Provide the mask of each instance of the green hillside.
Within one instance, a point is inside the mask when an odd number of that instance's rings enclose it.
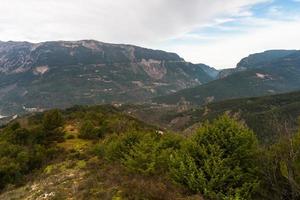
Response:
[[[298,126],[298,116],[300,116],[300,92],[295,92],[293,93],[288,93],[276,95],[252,98],[236,99],[212,103],[183,112],[177,112],[175,107],[170,107],[168,112],[161,113],[155,120],[166,124],[171,128],[175,130],[185,130],[189,132],[189,129],[193,129],[199,126],[199,123],[214,119],[220,115],[227,113],[241,120],[255,132],[262,143],[271,143],[277,140],[283,134],[289,132],[295,132]]]
[[[196,200],[209,199],[215,200],[224,199],[267,199],[274,200],[298,198],[299,194],[297,188],[300,183],[299,152],[299,134],[292,135],[283,135],[275,144],[268,146],[260,146],[253,131],[228,115],[219,116],[214,120],[204,124],[187,137],[149,125],[125,114],[115,107],[109,106],[93,106],[87,107],[77,106],[63,111],[51,110],[46,112],[22,117],[12,121],[0,129],[0,199],[25,199],[29,200],[42,199],[130,199],[168,200],[173,199],[177,200],[186,199]],[[283,103],[288,100],[275,96],[273,106],[279,99]],[[260,102],[271,101],[267,97]],[[239,106],[243,108],[244,104],[240,102]],[[212,111],[215,118],[218,113]],[[224,105],[231,104],[225,101]]]
[[[202,105],[207,103],[229,99],[260,96],[295,91],[300,89],[300,53],[298,50],[297,52],[289,55],[279,60],[272,62],[261,68],[247,70],[245,71],[233,73],[233,74],[224,78],[216,80],[206,84],[192,88],[187,89],[165,96],[154,98],[153,101],[157,103],[172,104],[176,104],[183,100],[195,105]]]
[[[165,177],[156,175],[152,177],[137,173],[130,173],[121,163],[109,161],[108,158],[113,155],[117,156],[122,153],[122,148],[129,146],[140,137],[148,134],[155,136],[158,129],[154,126],[148,125],[134,118],[123,114],[111,106],[95,106],[87,107],[77,106],[63,111],[53,110],[42,113],[19,118],[2,127],[0,131],[0,199],[6,200],[11,199],[96,199],[116,199],[120,198],[131,199],[200,199],[199,195],[192,194],[186,189],[176,185]],[[124,138],[123,144],[115,144],[106,149],[102,146],[115,138]],[[180,141],[174,137],[169,139],[170,142]],[[168,138],[167,133],[163,138]],[[102,154],[105,149],[105,155]]]

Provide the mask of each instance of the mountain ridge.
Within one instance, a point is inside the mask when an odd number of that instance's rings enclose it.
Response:
[[[229,75],[223,77],[203,85],[192,88],[185,89],[169,95],[155,98],[152,100],[157,103],[175,104],[181,101],[186,101],[192,104],[201,105],[215,101],[238,98],[268,95],[279,93],[291,92],[300,89],[300,83],[299,79],[300,73],[300,51],[295,51],[287,56],[283,56],[282,58],[269,61],[262,66],[264,67],[253,67],[247,70],[237,70]]]
[[[271,50],[267,50],[263,52],[251,54],[248,56],[242,59],[237,63],[236,68],[230,68],[221,70],[219,74],[218,75],[219,78],[224,78],[227,76],[231,75],[231,74],[247,70],[252,69],[262,68],[265,67],[271,63],[281,59],[292,54],[297,52],[297,50],[290,50],[278,49],[275,49]]]
[[[83,40],[79,41],[58,41],[38,43],[20,42],[4,42],[0,43],[0,101],[3,103],[0,106],[0,112],[3,116],[27,111],[24,107],[28,110],[37,110],[53,108],[65,108],[77,104],[96,104],[109,103],[138,102],[145,101],[150,98],[156,96],[166,94],[208,82],[213,79],[210,75],[203,70],[201,65],[197,65],[187,62],[175,53],[171,53],[159,50],[148,49],[132,45],[114,44],[105,43],[92,40]]]

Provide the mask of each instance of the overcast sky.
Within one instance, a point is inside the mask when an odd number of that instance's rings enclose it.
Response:
[[[270,49],[300,49],[300,0],[148,0],[37,0],[0,0],[0,40],[5,41],[11,40],[36,42],[54,40],[70,40],[93,39],[105,42],[134,44],[146,47],[176,52],[186,60],[196,63],[204,63],[217,68],[223,68],[234,67],[239,60],[249,54]]]

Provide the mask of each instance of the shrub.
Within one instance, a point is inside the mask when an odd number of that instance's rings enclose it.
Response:
[[[17,144],[24,145],[28,144],[30,140],[30,134],[28,130],[23,128],[19,128],[14,131],[14,137],[12,141],[12,142]]]
[[[86,139],[97,139],[102,137],[103,135],[103,130],[101,128],[97,127],[95,127],[93,123],[91,121],[87,120],[88,121],[84,121],[80,128],[79,133],[79,138]]]
[[[98,147],[95,151],[100,152],[104,155],[110,160],[121,162],[129,171],[146,175],[162,172],[166,172],[168,169],[168,164],[171,152],[175,149],[180,148],[180,142],[182,141],[182,137],[172,134],[159,135],[155,133],[134,132],[130,132],[119,135],[114,135],[106,139],[104,143],[102,149]]]
[[[94,126],[92,122],[90,121],[84,121],[80,128],[79,133],[79,138],[86,139],[94,139],[98,136],[94,135]]]
[[[256,166],[257,144],[257,140],[254,133],[237,122],[231,119],[227,116],[223,116],[211,123],[205,123],[191,138],[184,143],[182,149],[172,155],[170,169],[173,179],[177,182],[186,186],[192,191],[202,193],[207,199],[249,199],[258,185],[258,175]]]
[[[300,199],[300,133],[293,136],[290,134],[283,135],[278,142],[265,149],[261,154],[261,160],[260,164],[262,172],[261,173],[262,186],[260,192],[261,198],[268,199],[276,200],[285,199]]]
[[[128,153],[124,154],[124,158],[122,160],[123,165],[125,165],[130,171],[137,172],[143,174],[153,174],[156,170],[158,168],[159,162],[159,144],[152,135],[146,134],[148,135],[143,136],[136,144],[132,146]]]
[[[56,129],[63,125],[63,118],[61,112],[58,110],[52,110],[45,113],[43,119],[43,126],[45,130],[47,130],[51,131]]]
[[[131,171],[140,173],[145,175],[149,175],[157,173],[166,172],[168,171],[168,165],[171,153],[175,150],[180,148],[181,137],[174,134],[159,135],[150,133],[143,135],[143,137],[134,145],[133,145],[129,152],[125,155],[122,161],[123,165],[127,167]]]
[[[142,136],[142,134],[138,132],[129,132],[127,133],[123,133],[119,135],[115,134],[112,135],[105,139],[102,145],[103,145],[103,150],[104,154],[108,160],[115,161],[121,161],[124,157],[127,153],[128,154],[132,147],[139,141]]]
[[[17,123],[12,123],[0,130],[0,190],[4,188],[8,184],[16,184],[21,183],[25,175],[42,166],[46,162],[50,159],[53,159],[55,154],[57,155],[57,147],[51,143],[61,134],[58,128],[51,130],[46,130],[43,125],[39,124],[34,126],[32,126],[28,129],[23,128]]]
[[[66,139],[71,140],[71,139],[75,139],[75,136],[73,135],[68,135],[67,134]]]

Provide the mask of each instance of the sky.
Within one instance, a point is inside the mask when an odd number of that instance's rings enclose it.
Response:
[[[203,63],[219,69],[235,67],[240,59],[250,54],[272,49],[300,49],[300,0],[148,0],[29,0],[0,0],[0,41],[23,41],[38,42],[58,40],[71,40],[94,39],[104,42],[132,44],[149,48],[159,49],[177,53],[187,61],[195,63]]]

